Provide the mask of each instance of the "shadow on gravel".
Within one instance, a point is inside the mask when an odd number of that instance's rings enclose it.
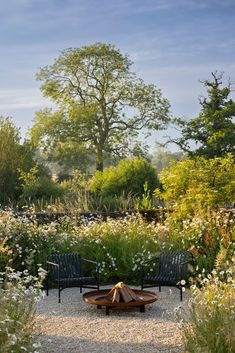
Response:
[[[76,339],[68,337],[56,336],[52,336],[42,335],[39,340],[42,344],[42,352],[45,353],[97,353],[95,352],[104,353],[162,353],[160,352],[169,353],[179,353],[183,352],[183,347],[178,345],[165,344],[161,344],[152,342],[142,343],[120,343],[109,341],[111,342],[103,342],[87,339]],[[102,338],[102,331],[100,335]]]

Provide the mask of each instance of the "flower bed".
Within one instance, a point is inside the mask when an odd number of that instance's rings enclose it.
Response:
[[[57,221],[46,224],[41,224],[35,220],[34,214],[31,218],[20,217],[16,218],[10,213],[3,212],[0,218],[0,235],[1,247],[0,266],[3,270],[5,265],[10,261],[12,267],[20,271],[27,269],[32,276],[37,273],[38,263],[45,267],[46,259],[54,252],[78,252],[84,257],[96,260],[100,263],[101,273],[101,281],[105,282],[113,280],[127,280],[134,283],[140,279],[140,265],[145,259],[149,259],[161,251],[175,251],[188,250],[194,254],[199,273],[203,269],[208,273],[213,269],[215,261],[224,261],[232,256],[234,245],[234,220],[228,215],[221,212],[208,215],[204,218],[194,218],[190,220],[179,221],[169,216],[163,223],[147,223],[140,215],[130,216],[117,220],[109,219],[105,222],[93,220],[83,222],[80,218],[64,216]]]
[[[16,271],[9,267],[7,267],[5,273],[1,273],[4,275],[4,283],[1,277],[2,285],[2,289],[0,289],[0,351],[6,353],[14,353],[29,352],[36,353],[38,346],[34,341],[33,334],[32,336],[34,325],[34,306],[40,295],[41,283],[45,276],[45,271],[39,267],[38,277],[29,275],[27,269],[23,272]]]

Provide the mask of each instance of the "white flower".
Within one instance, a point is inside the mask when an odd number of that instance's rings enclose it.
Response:
[[[15,345],[15,344],[17,341],[17,336],[14,334],[12,334],[11,337],[11,345]],[[10,334],[9,335],[10,337]]]
[[[185,280],[181,280],[180,283],[180,284],[184,286],[186,283],[186,281]]]

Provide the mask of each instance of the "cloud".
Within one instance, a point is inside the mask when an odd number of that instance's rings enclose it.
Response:
[[[40,91],[32,89],[12,89],[10,90],[0,90],[0,109],[1,111],[8,110],[16,110],[28,108],[32,108],[39,109],[45,107],[43,106],[48,106],[48,100],[42,97],[40,93]]]

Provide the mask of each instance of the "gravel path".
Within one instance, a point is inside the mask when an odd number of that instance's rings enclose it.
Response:
[[[42,300],[38,304],[36,315],[36,323],[40,334],[38,339],[42,346],[41,353],[91,353],[95,352],[110,353],[156,353],[160,352],[171,353],[180,353],[184,351],[181,339],[180,331],[174,317],[174,308],[180,306],[187,307],[187,301],[184,294],[184,301],[180,302],[179,290],[175,288],[164,287],[157,302],[147,305],[145,313],[140,313],[138,308],[120,309],[115,309],[111,311],[109,316],[106,316],[104,309],[98,310],[95,306],[84,303],[78,288],[65,289],[62,293],[62,304],[57,304],[57,290],[50,290],[49,295]],[[158,293],[157,287],[149,289]],[[102,287],[103,290],[108,287]]]

